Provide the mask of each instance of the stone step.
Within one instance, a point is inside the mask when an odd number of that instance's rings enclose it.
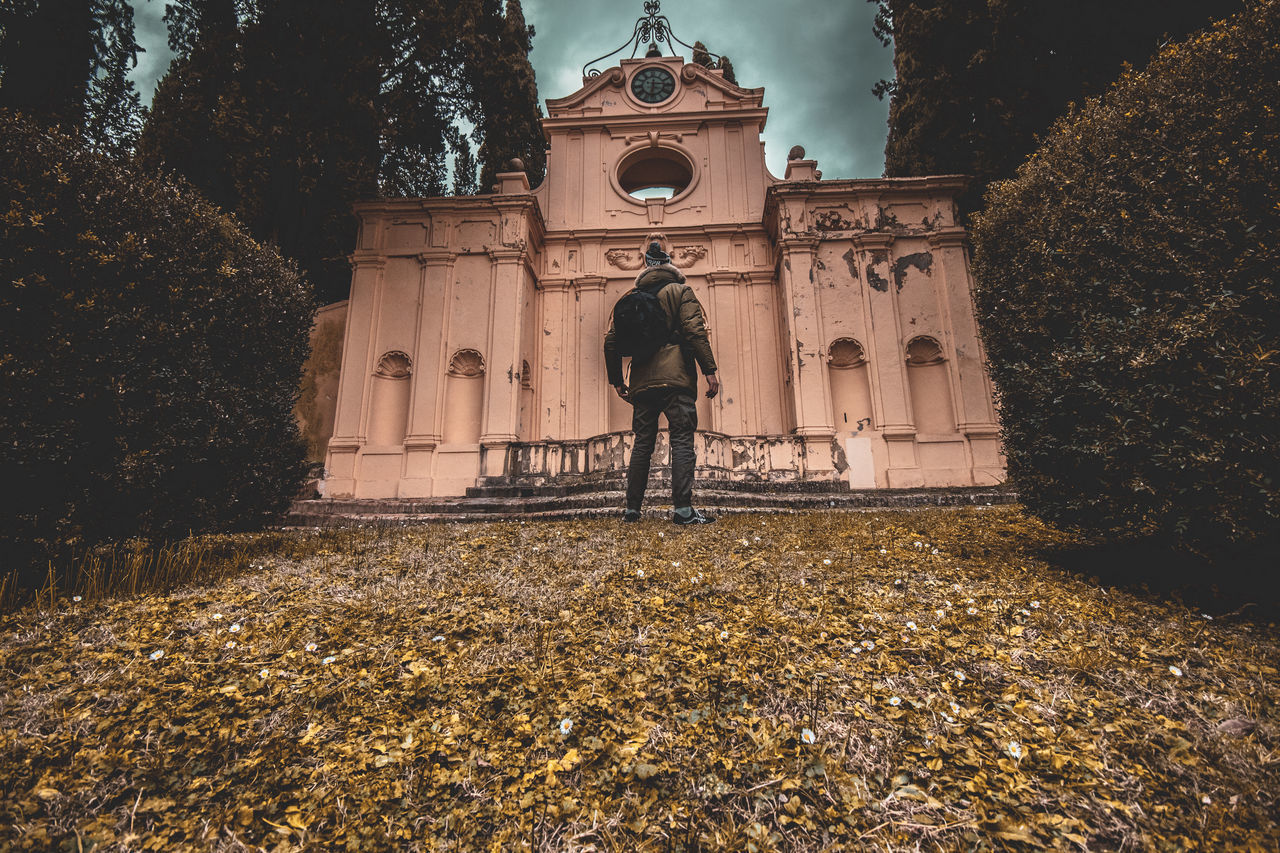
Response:
[[[616,472],[608,475],[568,482],[561,478],[553,484],[519,483],[503,483],[501,478],[493,478],[494,482],[466,489],[466,498],[495,497],[555,497],[626,490],[626,472]],[[846,480],[736,480],[699,477],[695,479],[695,493],[707,491],[752,493],[780,493],[849,494],[851,490]],[[649,479],[648,494],[657,494],[670,491],[669,474],[657,473]]]
[[[296,500],[285,520],[288,525],[298,527],[372,522],[387,523],[446,520],[456,521],[617,517],[625,503],[625,492],[619,489],[589,493],[527,497],[443,497],[439,498]],[[695,491],[695,505],[715,509],[717,513],[788,512],[811,510],[857,510],[996,505],[1016,502],[1017,494],[1007,487],[859,490],[840,493],[751,492],[708,489]],[[666,518],[670,513],[669,493],[653,495],[645,516]]]

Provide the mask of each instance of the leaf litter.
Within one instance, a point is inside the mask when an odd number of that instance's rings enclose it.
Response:
[[[1048,567],[1042,555],[1070,538],[1010,508],[734,516],[693,532],[606,520],[334,528],[238,538],[260,568],[207,586],[122,599],[70,600],[0,617],[0,849],[319,849],[666,850],[1275,849],[1280,843],[1280,740],[1277,736],[1280,652],[1275,627],[1112,588]]]

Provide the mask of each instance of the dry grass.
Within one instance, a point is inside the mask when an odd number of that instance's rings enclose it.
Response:
[[[609,521],[365,528],[220,539],[218,547],[256,570],[210,565],[218,584],[119,600],[44,602],[0,618],[0,848],[140,849],[949,850],[994,849],[1274,849],[1280,841],[1279,641],[1275,626],[1104,588],[1045,565],[1043,551],[1071,543],[1012,509],[731,517],[702,530]]]

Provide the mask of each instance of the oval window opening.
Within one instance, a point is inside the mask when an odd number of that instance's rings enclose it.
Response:
[[[673,151],[665,149],[646,149],[625,160],[620,166],[618,173],[618,183],[625,192],[638,199],[672,198],[688,188],[693,178],[692,168],[685,158]]]

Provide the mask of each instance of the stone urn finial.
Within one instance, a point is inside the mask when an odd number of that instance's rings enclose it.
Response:
[[[793,161],[805,159],[806,152],[803,146],[795,145],[790,150],[787,157],[788,161]]]
[[[523,160],[517,157],[509,160],[506,164],[506,170],[510,172],[522,172],[527,169]]]

